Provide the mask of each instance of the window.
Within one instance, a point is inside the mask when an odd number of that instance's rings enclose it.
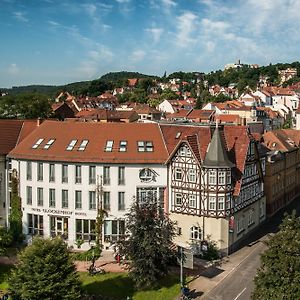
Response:
[[[76,190],[75,193],[75,209],[81,209],[82,207],[82,191]]]
[[[96,182],[96,167],[94,166],[89,166],[89,184],[95,184]]]
[[[126,152],[127,150],[127,141],[120,141],[119,150],[121,152]]]
[[[237,221],[237,234],[238,234],[244,230],[244,217],[240,217]]]
[[[209,199],[209,210],[215,210],[216,208],[216,197],[214,196],[210,196]]]
[[[53,164],[49,164],[49,182],[54,182],[55,180],[55,165]]]
[[[64,239],[68,239],[68,218],[64,217],[58,217],[50,216],[50,235],[51,237],[60,236]]]
[[[248,226],[250,226],[255,223],[254,218],[254,211],[252,208],[249,212],[248,217]]]
[[[109,140],[106,142],[105,152],[112,152],[113,148],[113,141]]]
[[[43,236],[43,216],[41,215],[28,214],[27,216],[28,222],[28,234],[31,235],[38,235]]]
[[[176,193],[175,196],[175,205],[181,205],[182,203],[182,194],[180,193]]]
[[[118,210],[125,210],[125,192],[118,192]]]
[[[153,152],[153,147],[154,149],[152,141],[138,141],[138,152]]]
[[[224,210],[225,204],[225,200],[224,196],[219,196],[218,199],[218,210]]]
[[[189,169],[189,181],[194,183],[195,181],[196,183],[196,170],[194,169]]]
[[[43,206],[43,188],[38,187],[37,190],[37,205],[39,206]]]
[[[92,210],[96,210],[96,195],[95,191],[89,191],[89,209]]]
[[[31,162],[27,162],[26,168],[27,180],[32,180],[32,164]]]
[[[41,143],[42,143],[44,139],[43,138],[39,138],[41,139],[38,139],[36,143],[32,146],[33,149],[37,149]]]
[[[159,202],[159,204],[163,206],[164,188],[162,187],[139,187],[141,188],[137,188],[136,196],[137,200],[139,203],[143,203],[152,201]]]
[[[37,179],[38,181],[42,181],[43,179],[43,163],[38,163],[37,166]]]
[[[73,149],[75,146],[77,142],[77,140],[71,140],[70,144],[67,146],[66,150],[69,151],[73,150]]]
[[[196,207],[196,195],[190,194],[189,197],[189,206],[192,207]]]
[[[62,190],[62,208],[68,208],[68,190]]]
[[[118,184],[120,185],[124,185],[125,183],[125,168],[124,166],[120,166],[118,169]]]
[[[67,183],[68,181],[68,165],[62,165],[62,183]]]
[[[75,183],[81,183],[81,166],[77,165],[75,167]]]
[[[55,189],[49,189],[49,207],[55,207],[56,203],[55,202]]]
[[[208,175],[209,177],[208,181],[210,185],[211,184],[212,185],[216,184],[216,172],[214,169],[213,171],[209,171]]]
[[[194,240],[201,240],[201,231],[200,227],[194,226],[190,228],[190,238]]]
[[[44,145],[44,149],[49,149],[52,144],[54,143],[55,139],[51,139]]]
[[[111,192],[105,191],[103,195],[103,206],[104,210],[110,210],[110,193]]]
[[[95,231],[96,233],[95,226],[95,220],[88,220],[80,219],[76,219],[75,224],[76,222],[76,239],[80,239],[88,242],[97,240],[96,239]]]
[[[104,241],[107,242],[115,242],[119,240],[120,238],[124,236],[125,232],[125,221],[121,219],[117,219],[119,220],[105,220],[104,223]]]
[[[110,183],[110,167],[108,166],[104,166],[103,169],[103,184],[105,185],[109,185]]]
[[[219,171],[218,174],[218,182],[220,185],[224,185],[225,183],[225,174],[227,174],[223,171]]]
[[[227,180],[227,184],[231,184],[231,172],[229,171],[228,170],[226,174]]]
[[[87,140],[83,140],[80,145],[78,149],[78,151],[84,151],[89,141]]]
[[[175,168],[175,179],[178,180],[182,180],[182,169],[180,168]]]
[[[32,205],[32,188],[31,186],[27,186],[26,191],[27,205]]]

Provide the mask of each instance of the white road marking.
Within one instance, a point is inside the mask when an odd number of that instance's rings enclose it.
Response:
[[[237,300],[242,294],[246,289],[246,286],[245,288],[232,300]]]

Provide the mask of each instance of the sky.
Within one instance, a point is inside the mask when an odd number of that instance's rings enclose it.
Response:
[[[109,72],[120,71],[135,71],[146,74],[162,76],[165,71],[169,74],[176,71],[190,71],[207,72],[223,69],[225,64],[236,62],[239,58],[242,63],[265,65],[272,63],[298,61],[300,52],[300,0],[79,0],[0,0],[0,87],[6,87],[36,84],[59,85],[68,83],[95,79]]]

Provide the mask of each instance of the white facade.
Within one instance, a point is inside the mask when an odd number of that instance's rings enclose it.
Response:
[[[167,166],[142,164],[130,165],[97,164],[65,163],[52,161],[46,162],[18,160],[12,160],[12,168],[17,170],[19,182],[20,196],[22,200],[23,220],[23,230],[28,239],[33,234],[39,233],[46,237],[61,235],[67,240],[69,246],[76,247],[76,241],[80,239],[86,241],[81,247],[86,250],[95,239],[94,229],[98,204],[102,199],[102,204],[108,215],[105,220],[102,239],[107,247],[120,236],[124,234],[124,217],[135,198],[146,197],[155,194],[163,201],[164,191],[167,184]],[[41,169],[43,174],[39,179],[39,172],[41,176]],[[81,205],[79,200],[81,194]],[[31,167],[31,172],[27,171]]]
[[[168,100],[164,100],[163,102],[158,105],[158,110],[166,113],[175,113],[175,110],[172,105]]]

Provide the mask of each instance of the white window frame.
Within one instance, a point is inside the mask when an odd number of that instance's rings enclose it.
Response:
[[[77,184],[81,184],[82,182],[82,173],[81,166],[79,165],[75,165],[75,183]]]
[[[119,152],[126,152],[127,150],[127,141],[125,140],[121,140],[119,146]]]
[[[32,147],[32,149],[37,149],[39,146],[44,140],[44,138],[41,138],[36,141],[36,142]]]
[[[189,181],[193,183],[197,182],[196,181],[196,169],[189,169],[189,174],[188,172],[189,176]]]
[[[225,185],[226,181],[226,171],[219,171],[218,174],[218,184],[221,185]]]
[[[180,206],[178,205],[182,205],[182,200],[183,196],[182,198],[182,193],[175,193],[175,205]]]
[[[89,142],[89,140],[83,140],[80,145],[78,149],[78,151],[84,151]]]
[[[71,141],[67,147],[66,150],[69,151],[73,150],[73,149],[75,146],[78,140],[71,140]]]
[[[197,198],[195,194],[189,194],[188,198],[189,196],[189,207],[194,208],[196,208],[196,198]]]
[[[216,196],[209,196],[209,210],[216,210]]]
[[[216,181],[217,171],[215,170],[209,170],[208,173],[208,184],[211,185],[216,185]]]
[[[200,241],[201,239],[201,228],[198,226],[192,226],[190,229],[190,239],[192,240],[196,240]]]
[[[105,148],[105,152],[112,152],[113,148],[113,145],[114,141],[112,140],[107,140]]]
[[[225,208],[225,197],[223,196],[219,196],[218,199],[218,210],[224,210]]]
[[[44,145],[44,149],[46,149],[46,150],[50,148],[53,143],[54,143],[55,139],[51,139]]]
[[[55,207],[56,205],[56,198],[55,200],[56,196],[55,198],[56,194],[55,196],[56,192],[55,189],[51,188],[49,190],[49,207]]]
[[[67,204],[69,204],[68,201],[69,203],[68,198],[69,198],[68,195],[68,190],[63,189],[62,192],[62,199],[61,197],[62,203],[61,201],[62,208],[68,208],[69,205]]]
[[[182,180],[183,176],[183,173],[182,168],[177,167],[176,169],[175,167],[175,180]]]
[[[82,209],[82,191],[80,190],[75,190],[75,209]]]

